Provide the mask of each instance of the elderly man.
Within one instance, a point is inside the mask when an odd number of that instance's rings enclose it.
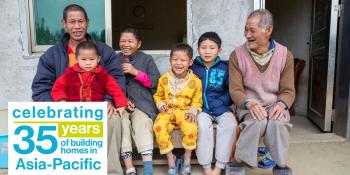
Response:
[[[103,43],[96,41],[87,34],[89,19],[84,8],[75,4],[66,6],[63,12],[63,18],[61,22],[67,33],[64,34],[60,42],[50,48],[40,57],[36,74],[33,80],[32,87],[32,99],[35,101],[52,101],[50,93],[55,80],[63,74],[67,67],[73,66],[76,62],[75,53],[75,49],[78,44],[83,41],[90,40],[96,44],[99,52],[101,55],[101,60],[100,62],[101,66],[108,70],[111,75],[116,79],[120,87],[124,90],[125,88],[125,78],[121,68],[121,61],[117,56],[113,49]],[[118,114],[113,114],[115,109],[110,102],[108,104],[109,117],[108,122],[108,175],[116,175],[123,174],[119,158],[120,147],[121,143],[121,120]]]
[[[286,164],[288,153],[290,122],[289,124],[290,116],[287,109],[292,105],[295,97],[293,64],[293,56],[289,50],[271,38],[271,34],[273,30],[273,21],[272,14],[267,10],[254,10],[248,17],[245,27],[245,35],[247,42],[234,50],[230,57],[229,64],[230,95],[237,106],[237,114],[242,123],[240,124],[241,132],[236,146],[235,159],[239,166],[242,161],[251,166],[257,166],[257,152],[260,137],[264,137],[264,143],[270,150],[271,156],[275,160],[277,165],[273,168],[274,175],[288,175],[293,174],[291,170]]]

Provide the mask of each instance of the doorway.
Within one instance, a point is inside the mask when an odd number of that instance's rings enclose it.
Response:
[[[296,95],[294,106],[296,115],[291,117],[291,122],[294,126],[291,135],[295,134],[320,133],[322,132],[307,118],[308,110],[308,88],[310,53],[310,36],[312,28],[312,0],[286,0],[282,1],[278,0],[265,0],[265,8],[269,10],[273,14],[274,20],[274,29],[271,37],[283,45],[284,45],[292,52],[294,57],[305,61],[306,63],[299,80]]]
[[[300,79],[298,87],[299,91],[297,92],[295,104],[298,115],[305,116],[323,132],[332,132],[332,126],[333,104],[335,71],[336,49],[338,22],[338,13],[337,9],[339,0],[287,0],[283,1],[273,0],[265,0],[266,8],[270,10],[274,16],[274,31],[272,37],[290,49],[294,55],[294,58],[300,58],[306,61],[307,65]]]
[[[131,0],[127,1],[123,0],[112,1],[112,37],[113,39],[112,44],[114,49],[119,50],[119,41],[120,29],[125,26],[130,24],[136,27],[140,31],[142,42],[141,50],[169,50],[174,43],[182,42],[186,42],[187,38],[186,34],[187,32],[187,7],[186,0],[136,0]]]

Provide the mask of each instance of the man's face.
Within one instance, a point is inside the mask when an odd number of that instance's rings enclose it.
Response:
[[[248,46],[251,50],[255,51],[267,45],[268,48],[269,39],[272,32],[272,27],[270,26],[269,25],[266,29],[259,25],[260,21],[260,17],[258,16],[253,16],[249,18],[248,18],[246,23],[245,28],[244,34],[247,40]]]
[[[61,22],[69,34],[70,35],[70,39],[72,39],[78,42],[83,41],[85,38],[88,26],[88,22],[84,15],[85,14],[81,11],[76,10],[72,11],[68,11],[67,14],[67,18],[65,21],[63,18]]]

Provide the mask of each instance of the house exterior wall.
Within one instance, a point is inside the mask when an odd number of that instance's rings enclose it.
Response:
[[[0,68],[1,72],[0,77],[0,110],[7,109],[7,102],[14,101],[31,101],[31,83],[36,71],[37,64],[41,53],[36,54],[32,54],[29,49],[27,20],[28,14],[26,11],[26,1],[22,0],[2,0],[0,7],[2,14],[0,17],[0,62],[1,60]],[[208,31],[216,31],[221,37],[223,41],[223,58],[227,59],[233,48],[244,42],[243,30],[245,21],[248,14],[253,8],[253,0],[220,0],[216,1],[206,0],[187,0],[188,14],[189,33],[191,34],[188,39],[196,50],[196,42],[202,33]],[[153,54],[155,60],[162,74],[169,69],[169,58],[168,54]]]

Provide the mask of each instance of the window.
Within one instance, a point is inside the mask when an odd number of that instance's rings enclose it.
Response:
[[[182,42],[186,42],[187,38],[186,34],[187,30],[186,4],[186,0],[112,0],[112,24],[113,46],[117,51],[119,48],[118,44],[120,35],[120,28],[128,24],[136,26],[141,34],[142,43],[141,50],[169,50],[174,43]]]
[[[62,0],[58,1],[46,0],[28,0],[30,16],[29,16],[31,48],[33,52],[42,52],[58,41],[64,32],[64,28],[61,26],[62,12],[64,8],[69,4],[75,3],[80,5],[85,8],[90,19],[88,33],[98,40],[105,42],[113,47],[114,49],[119,50],[119,34],[120,28],[128,24],[132,24],[139,29],[143,43],[141,49],[144,50],[169,50],[174,43],[187,41],[187,27],[186,0],[97,0]]]
[[[98,40],[105,42],[107,38],[106,37],[106,24],[105,20],[106,12],[105,8],[106,4],[105,0],[63,0],[59,1],[45,0],[29,0],[31,39],[30,39],[33,52],[40,52],[44,51],[49,47],[57,42],[65,31],[61,24],[62,14],[64,8],[69,4],[75,3],[81,5],[87,12],[88,16],[90,20],[89,24],[88,33]]]

